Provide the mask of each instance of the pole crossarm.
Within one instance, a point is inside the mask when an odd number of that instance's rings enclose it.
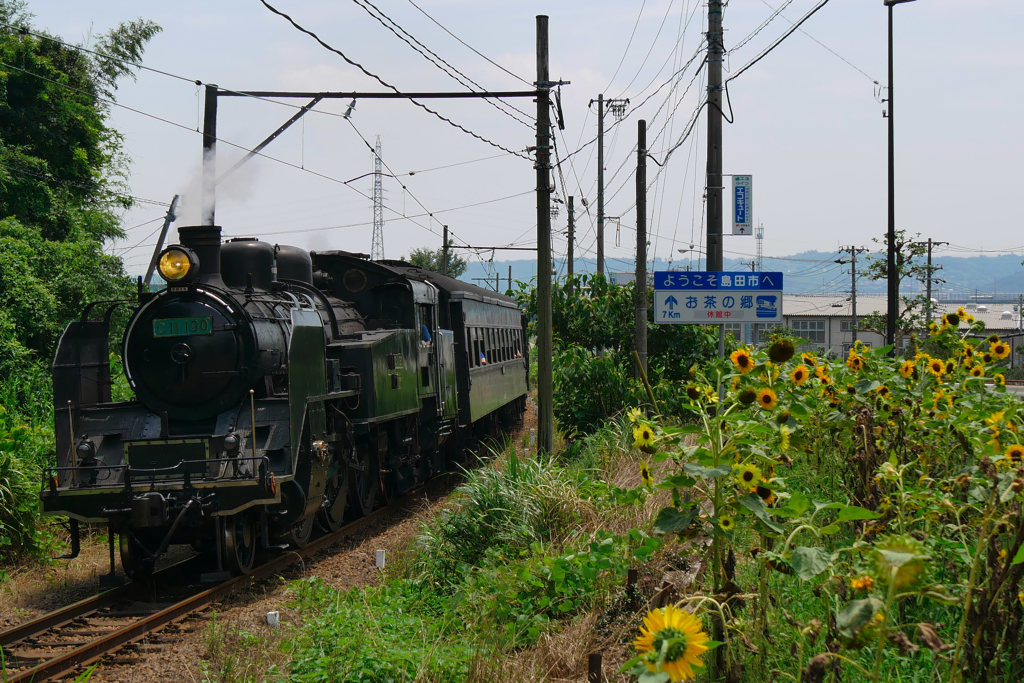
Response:
[[[314,96],[310,102],[302,107],[288,120],[275,131],[256,146],[226,171],[216,180],[216,184],[220,184],[228,177],[253,157],[257,155],[268,145],[317,104],[323,98]]]
[[[217,93],[218,97],[286,98],[311,99],[311,98],[328,99],[448,99],[537,97],[538,90],[521,91],[483,92],[470,91],[466,92],[421,92],[413,93],[391,92],[344,92],[336,91],[314,92],[282,91],[235,91],[218,89]]]

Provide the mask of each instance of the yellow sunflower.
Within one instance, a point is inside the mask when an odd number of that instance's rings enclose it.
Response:
[[[993,376],[993,381],[996,386],[1001,387],[1005,386],[1005,376],[1002,374],[997,374]]]
[[[746,349],[738,349],[732,353],[730,357],[733,363],[740,372],[744,374],[751,371],[754,367],[754,363],[749,353]]]
[[[958,327],[960,323],[960,316],[956,313],[947,313],[942,316],[942,321],[943,325],[948,325],[951,327]]]
[[[745,490],[747,490],[755,486],[762,476],[760,468],[753,464],[750,463],[740,466],[737,470],[735,477],[736,483]]]
[[[644,662],[650,672],[662,671],[669,674],[672,683],[695,680],[696,674],[693,668],[702,669],[703,664],[700,658],[708,649],[707,644],[711,638],[702,630],[701,624],[693,614],[669,604],[664,608],[651,611],[644,617],[644,624],[640,630],[640,636],[632,642],[638,652],[648,653],[644,658]]]
[[[634,424],[638,423],[639,420],[642,415],[642,411],[639,407],[630,408],[627,412],[627,416],[630,422]]]
[[[817,361],[815,357],[812,353],[805,352],[801,354],[801,358],[804,364],[811,366],[817,366]]]
[[[970,371],[971,377],[984,377],[984,368],[979,364],[973,366]]]
[[[864,366],[864,359],[855,352],[852,348],[846,362],[847,367],[855,372],[859,372]]]
[[[987,364],[992,362],[994,357],[991,352],[986,352],[982,354],[982,362]]]
[[[974,347],[970,344],[965,344],[962,351],[962,355],[966,358],[969,358],[973,357],[975,351]]]
[[[990,345],[990,352],[992,356],[998,359],[1005,359],[1010,353],[1010,346],[1004,342],[1000,341]]]
[[[911,360],[906,360],[901,364],[900,369],[900,374],[905,378],[911,378],[914,374],[915,369],[917,365]]]
[[[650,452],[654,450],[654,433],[652,428],[647,425],[637,425],[633,431],[634,441],[633,446],[639,448],[646,452]]]
[[[940,326],[935,322],[933,321],[928,324],[928,331],[933,335],[937,335],[941,331]]]
[[[733,518],[728,516],[721,516],[718,521],[719,526],[722,530],[727,532],[735,529],[735,522]]]
[[[931,373],[936,376],[940,376],[944,373],[945,369],[945,363],[940,359],[934,359],[934,358],[928,361],[928,368]]]
[[[640,464],[640,470],[641,478],[643,485],[649,488],[653,488],[653,478],[648,464],[642,461]]]
[[[945,370],[947,374],[952,374],[955,370],[957,366],[956,362],[952,360],[948,360],[945,366]]]
[[[1024,445],[1018,444],[1012,444],[1007,449],[1004,455],[1011,462],[1019,464],[1024,460]]]
[[[774,409],[778,403],[778,398],[775,392],[769,388],[764,388],[757,392],[757,400],[758,404],[762,409],[769,410]]]
[[[884,398],[890,396],[890,389],[885,385],[880,385],[875,391],[876,395]]]
[[[809,376],[809,371],[806,365],[799,365],[790,373],[790,377],[793,382],[799,386],[801,386],[805,383]]]

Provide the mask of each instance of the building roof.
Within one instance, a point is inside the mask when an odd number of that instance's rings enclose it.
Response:
[[[785,294],[783,304],[783,317],[836,317],[847,318],[851,317],[851,308],[848,295],[795,295]],[[1020,317],[1013,304],[981,304],[989,310],[979,311],[973,303],[964,306],[977,319],[985,323],[986,329],[992,330],[1009,331],[1020,330]],[[870,294],[857,297],[857,312],[859,317],[877,312],[884,313],[887,308],[887,296]],[[961,305],[937,303],[936,308],[936,318],[947,312],[955,312]],[[1011,314],[1009,319],[1001,318],[1007,311]]]

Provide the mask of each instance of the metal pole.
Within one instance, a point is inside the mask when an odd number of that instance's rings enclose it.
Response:
[[[216,85],[205,85],[203,136],[202,180],[201,197],[201,225],[215,225],[216,183],[216,151],[217,129],[217,106],[218,98]]]
[[[151,282],[154,271],[158,263],[159,255],[162,250],[170,225],[176,218],[176,209],[179,199],[179,195],[175,194],[169,208],[165,215],[160,234],[156,243],[153,254],[144,279],[144,283],[148,286]]]
[[[603,94],[598,95],[598,147],[597,151],[598,159],[598,181],[597,236],[597,272],[603,274],[605,270],[604,253],[604,225],[605,221],[604,210],[604,152],[603,148],[604,128],[603,122],[604,108],[604,101]]]
[[[722,121],[722,67],[724,48],[722,20],[722,0],[710,0],[708,12],[708,80],[707,89],[708,113],[707,160],[707,212],[708,216],[706,266],[706,271],[721,271],[723,267],[722,238],[723,228]]]
[[[568,295],[572,297],[574,285],[573,281],[574,271],[574,197],[570,195],[568,198],[568,235],[567,258],[568,290]]]
[[[551,269],[550,212],[550,148],[550,93],[548,35],[548,16],[536,15],[537,105],[536,155],[537,177],[537,247],[538,251],[537,280],[538,312],[537,328],[538,334],[538,428],[539,432],[538,453],[553,453],[554,432],[553,401]]]
[[[635,342],[638,355],[643,372],[647,373],[647,291],[646,248],[647,244],[646,227],[646,120],[640,119],[638,123],[636,186],[636,235],[637,239],[634,288],[635,298]]]
[[[896,239],[895,222],[894,143],[893,69],[893,4],[888,4],[888,168],[888,222],[887,243],[887,342],[894,346],[889,355],[895,355],[899,289],[899,277],[896,271]]]
[[[442,264],[443,268],[442,275],[448,276],[449,251],[448,226],[443,224],[443,231]]]
[[[932,316],[932,258],[932,239],[928,237],[926,280],[926,303],[925,307],[926,313],[926,327],[930,324]]]
[[[511,263],[508,267],[508,290],[512,290],[512,266]]]

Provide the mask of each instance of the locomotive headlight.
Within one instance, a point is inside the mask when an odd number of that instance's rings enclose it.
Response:
[[[174,282],[186,280],[198,270],[198,260],[195,254],[183,247],[173,246],[164,250],[160,257],[158,269],[162,277],[169,282]]]

